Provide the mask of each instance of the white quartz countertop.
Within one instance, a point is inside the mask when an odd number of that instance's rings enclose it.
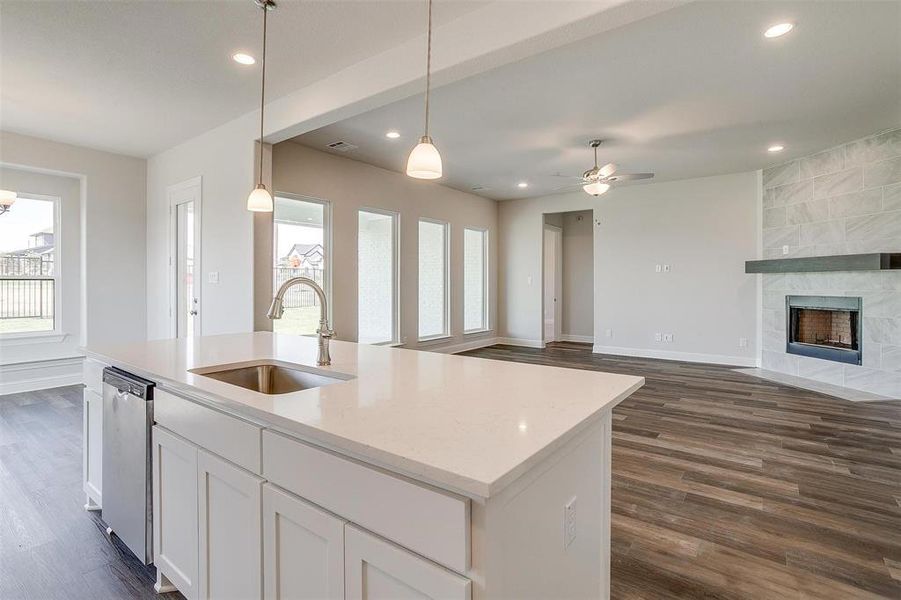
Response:
[[[84,350],[88,356],[157,382],[159,387],[369,463],[474,498],[489,498],[644,384],[642,377],[525,364],[335,341],[331,343],[332,366],[316,367],[317,340],[313,338],[261,332],[146,342],[121,346],[91,345]],[[325,373],[330,371],[353,376],[349,381],[281,395],[266,395],[192,373],[190,369],[271,358]]]

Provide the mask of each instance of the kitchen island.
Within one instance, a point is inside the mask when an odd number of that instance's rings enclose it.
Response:
[[[89,508],[102,507],[102,473],[97,473],[98,431],[92,431],[100,370],[109,364],[154,382],[153,473],[153,543],[159,590],[178,588],[186,597],[469,598],[607,598],[609,594],[611,408],[643,385],[643,378],[333,341],[331,366],[316,367],[316,339],[259,332],[86,348],[85,485]],[[304,372],[319,387],[269,395],[216,377],[221,371],[265,364]]]

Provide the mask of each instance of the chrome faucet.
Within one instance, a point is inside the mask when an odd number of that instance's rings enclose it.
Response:
[[[317,362],[318,366],[327,366],[331,364],[329,350],[329,342],[335,333],[329,326],[328,319],[328,308],[326,296],[321,287],[312,279],[305,277],[294,277],[284,282],[278,290],[270,306],[267,316],[270,320],[280,319],[284,314],[283,298],[288,289],[296,285],[305,284],[314,291],[320,301],[320,319],[319,328],[316,333],[318,334],[319,350]]]

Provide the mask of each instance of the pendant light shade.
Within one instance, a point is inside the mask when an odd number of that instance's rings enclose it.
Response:
[[[0,204],[8,206],[13,204],[17,198],[17,192],[10,190],[6,190],[0,189]]]
[[[427,136],[423,136],[420,141],[410,154],[408,160],[406,170],[406,174],[411,177],[421,179],[437,179],[442,177],[442,164],[441,157],[437,149],[433,144],[431,138]]]
[[[246,207],[248,211],[257,212],[273,212],[273,199],[263,182],[263,146],[265,103],[266,48],[267,44],[267,18],[268,12],[276,7],[274,0],[254,0],[255,4],[263,11],[261,79],[260,125],[259,148],[259,163],[258,182],[254,189],[247,198]]]
[[[273,200],[271,195],[263,184],[259,183],[256,187],[249,195],[247,201],[247,210],[254,212],[273,212]]]
[[[430,107],[430,74],[431,52],[432,14],[432,0],[428,0],[427,70],[426,77],[425,108],[425,126],[424,133],[419,142],[410,153],[407,164],[406,173],[409,177],[420,179],[439,179],[443,173],[441,156],[429,135]]]
[[[609,184],[597,182],[596,181],[589,184],[583,186],[583,190],[587,193],[594,196],[599,196],[603,194],[609,190],[610,186]]]

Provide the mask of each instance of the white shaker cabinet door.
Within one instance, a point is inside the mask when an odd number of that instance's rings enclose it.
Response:
[[[198,459],[199,543],[199,597],[203,600],[250,600],[262,597],[261,493],[262,479],[245,470],[200,449]]]
[[[346,525],[345,530],[345,576],[346,596],[347,600],[421,600],[425,599],[466,600],[471,599],[471,584],[469,580],[431,562],[351,525]]]
[[[264,484],[263,489],[263,505],[265,598],[275,600],[344,600],[344,521],[271,484]]]
[[[153,426],[153,512],[154,564],[188,600],[197,599],[198,545],[197,532],[198,526],[197,481],[198,448],[159,426]]]

